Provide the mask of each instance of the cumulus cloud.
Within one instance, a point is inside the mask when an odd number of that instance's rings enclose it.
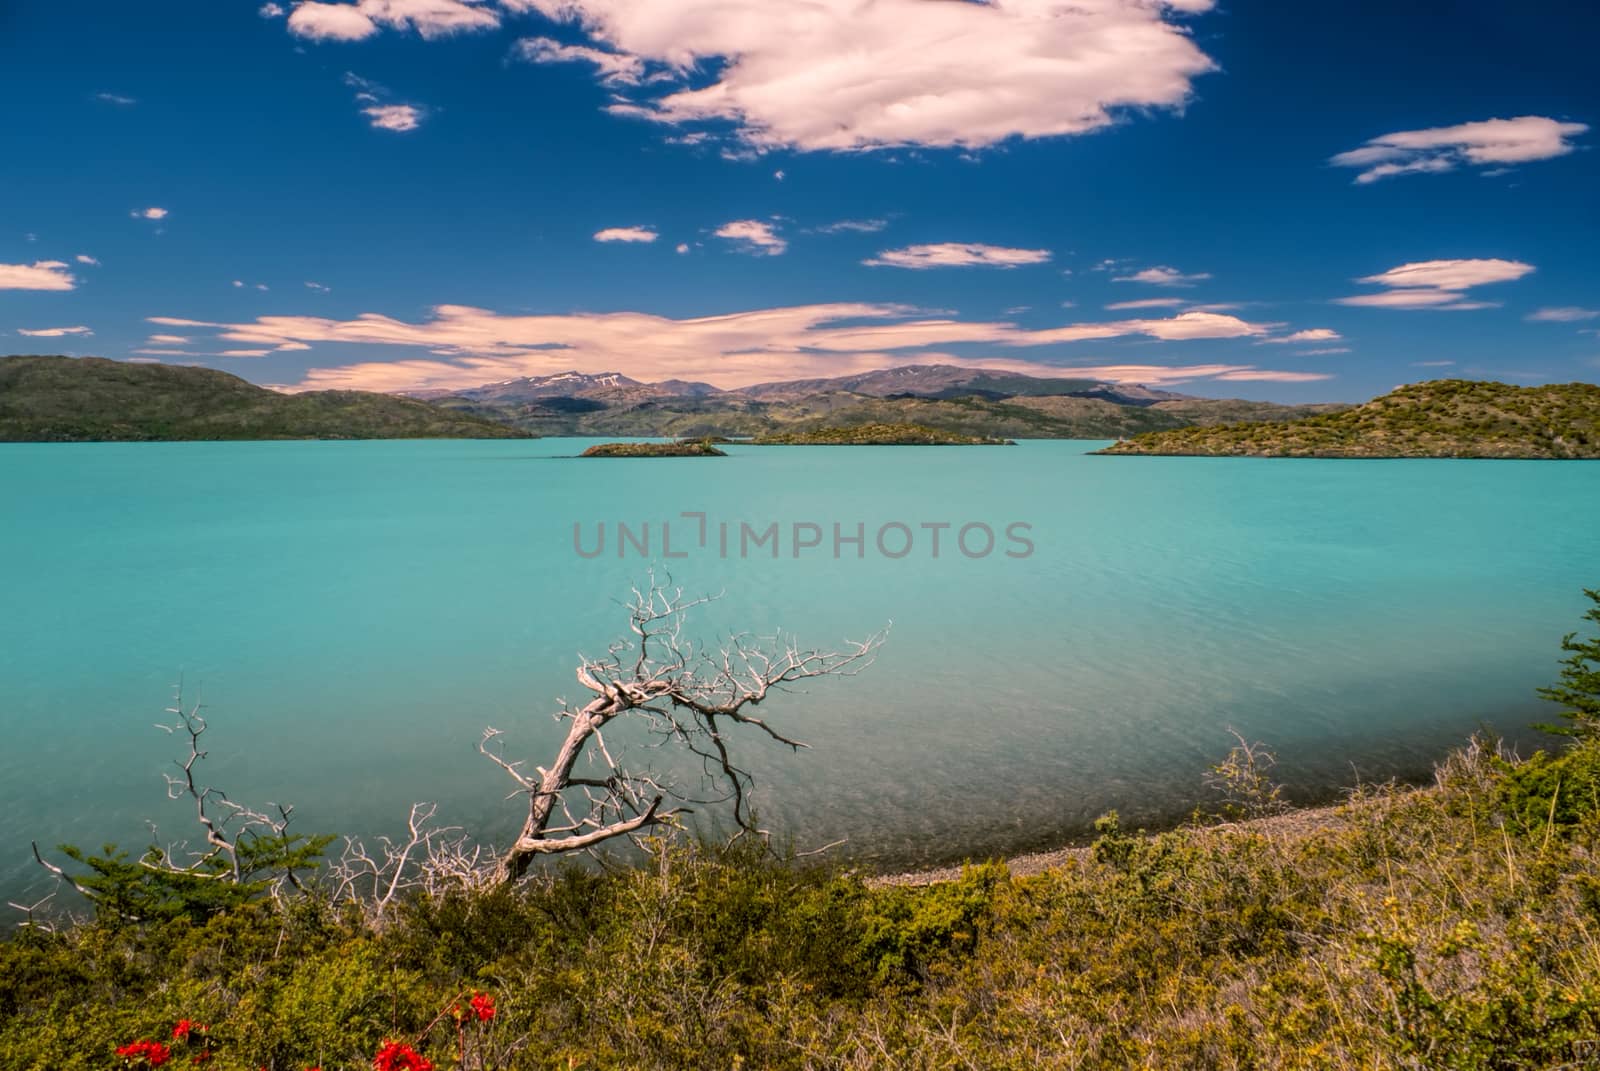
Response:
[[[375,35],[382,28],[404,31],[410,30],[429,40],[466,32],[490,30],[500,26],[500,13],[474,0],[361,0],[355,3],[329,3],[305,0],[294,7],[287,24],[291,33],[309,40],[343,42],[362,40]]]
[[[1534,271],[1534,266],[1522,262],[1493,258],[1439,260],[1408,263],[1379,274],[1360,278],[1358,282],[1389,288],[1379,292],[1337,299],[1339,304],[1381,308],[1461,311],[1496,307],[1496,303],[1468,299],[1464,292],[1474,287],[1517,280]]]
[[[271,19],[283,17],[286,13],[284,8],[276,2],[269,2],[262,5],[258,10],[259,17]]]
[[[134,210],[129,214],[134,218],[155,221],[159,221],[164,219],[170,214],[167,209],[159,207],[149,207],[144,209],[138,209]]]
[[[601,242],[650,243],[656,241],[659,235],[653,228],[646,226],[627,226],[606,228],[596,232],[593,236],[594,241]]]
[[[1223,314],[1191,312],[1168,318],[1070,324],[1034,330],[1006,321],[970,321],[933,317],[905,305],[837,303],[744,311],[683,320],[632,311],[559,315],[508,315],[465,306],[439,306],[427,320],[413,323],[369,312],[348,320],[309,316],[263,316],[247,322],[225,323],[166,317],[151,319],[158,327],[209,330],[234,351],[282,352],[322,343],[405,348],[432,356],[368,361],[310,371],[299,387],[395,390],[429,387],[457,389],[499,379],[573,369],[590,372],[621,368],[646,379],[697,379],[732,386],[799,376],[844,374],[905,364],[941,347],[968,345],[1020,350],[1065,343],[1130,338],[1176,341],[1265,337],[1270,327]],[[1184,366],[1182,378],[1319,377],[1319,372],[1278,372],[1247,364]],[[1037,373],[1046,367],[1032,360],[991,356],[971,359],[936,354],[936,359]],[[1130,382],[1149,381],[1180,372],[1157,365],[1117,366]],[[1075,367],[1056,370],[1059,375],[1100,375]]]
[[[1360,185],[1403,174],[1450,171],[1460,166],[1500,166],[1554,158],[1573,152],[1571,139],[1588,131],[1587,124],[1566,122],[1540,116],[1524,116],[1510,119],[1493,119],[1450,126],[1392,133],[1370,140],[1360,148],[1332,157],[1333,165],[1363,169],[1355,181]]]
[[[927,0],[818,0],[803,4],[749,0],[500,0],[503,8],[571,24],[588,39],[584,47],[535,38],[519,54],[536,62],[588,61],[610,86],[638,84],[639,92],[610,106],[611,112],[666,124],[729,123],[750,148],[848,151],[912,145],[975,148],[1009,139],[1085,134],[1152,109],[1181,110],[1191,96],[1193,79],[1217,68],[1177,19],[1211,11],[1215,0],[1080,0],[1070,5],[1037,0],[932,3]],[[354,4],[302,3],[291,17],[291,28],[305,36],[358,40],[390,22],[377,9],[398,7],[398,0]],[[475,16],[469,29],[493,17],[480,7],[454,4]]]
[[[1156,266],[1139,271],[1129,275],[1113,277],[1114,282],[1132,282],[1171,287],[1192,287],[1195,283],[1211,279],[1210,273],[1197,273],[1187,274],[1168,266]]]
[[[862,263],[869,266],[884,266],[918,270],[947,267],[982,266],[1006,268],[1043,263],[1051,259],[1050,250],[1001,247],[975,243],[937,243],[913,245],[899,249],[884,251]]]
[[[1278,344],[1288,344],[1340,341],[1342,337],[1336,330],[1324,328],[1316,328],[1297,331],[1285,336],[1262,339],[1261,343]]]
[[[76,287],[77,281],[64,261],[38,261],[30,265],[0,263],[0,290],[70,291]]]
[[[373,128],[396,132],[408,132],[420,128],[424,112],[416,106],[407,104],[389,104],[385,105],[370,105],[361,109],[362,114],[367,116]]]
[[[93,334],[92,330],[85,326],[70,326],[35,329],[17,329],[20,335],[31,337],[44,337],[51,338],[71,336],[89,336]]]
[[[771,224],[756,220],[739,220],[724,224],[714,232],[715,236],[731,241],[742,251],[759,255],[782,255],[787,249],[787,241],[779,236]]]
[[[679,243],[675,248],[675,252],[680,255],[690,253],[690,246],[686,243]]]
[[[1543,307],[1528,315],[1526,319],[1533,322],[1580,322],[1600,318],[1600,310],[1570,307]]]

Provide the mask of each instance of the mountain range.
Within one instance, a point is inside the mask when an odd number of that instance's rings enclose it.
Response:
[[[830,378],[776,381],[726,391],[702,382],[671,381],[646,383],[616,372],[589,374],[572,371],[546,376],[517,378],[449,392],[434,390],[409,393],[441,407],[543,435],[737,436],[807,432],[822,427],[912,423],[966,435],[1045,438],[1103,438],[1238,420],[1290,420],[1343,407],[1335,405],[1286,406],[1260,402],[1208,399],[1140,386],[1091,379],[1032,376],[1006,371],[929,363]]]

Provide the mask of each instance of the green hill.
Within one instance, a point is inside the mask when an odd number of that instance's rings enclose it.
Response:
[[[755,438],[752,445],[1015,445],[1010,440],[948,432],[923,425],[906,423],[871,423],[846,426],[819,427],[808,431],[776,433]]]
[[[450,438],[525,438],[528,433],[472,415],[449,411],[421,401],[383,394],[349,391],[332,391],[285,394],[259,387],[235,376],[211,369],[52,356],[0,357],[0,441],[66,442],[98,441]]]
[[[1578,383],[1523,388],[1491,381],[1441,380],[1408,385],[1355,408],[1294,421],[1197,426],[1139,435],[1100,452],[1135,455],[1362,458],[1500,458],[1553,459],[1600,458],[1600,386]]]

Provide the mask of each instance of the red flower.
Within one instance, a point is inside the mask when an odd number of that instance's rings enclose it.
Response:
[[[118,1048],[115,1054],[125,1059],[131,1067],[145,1066],[153,1068],[161,1066],[170,1058],[170,1050],[167,1046],[157,1042],[146,1040],[140,1040]]]
[[[389,1041],[382,1046],[374,1057],[373,1064],[375,1071],[433,1071],[433,1064],[419,1054],[410,1046],[399,1042]]]
[[[195,1065],[200,1065],[209,1061],[214,1055],[210,1049],[203,1049],[193,1056],[191,1063]]]
[[[493,997],[485,993],[475,993],[469,1002],[473,1011],[480,1021],[486,1021],[495,1017],[496,1009]]]

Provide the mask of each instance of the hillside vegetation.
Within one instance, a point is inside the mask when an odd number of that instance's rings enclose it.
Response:
[[[873,882],[844,869],[779,864],[753,851],[700,850],[654,841],[639,865],[559,869],[520,884],[415,895],[378,922],[357,903],[333,904],[322,885],[287,900],[220,898],[216,882],[159,883],[153,870],[112,854],[86,855],[101,893],[97,917],[59,930],[26,924],[0,945],[0,1067],[24,1071],[204,1065],[217,1071],[568,1069],[847,1071],[872,1068],[1007,1071],[1125,1068],[1486,1071],[1593,1066],[1600,1039],[1600,640],[1567,636],[1560,684],[1541,693],[1562,706],[1569,746],[1520,761],[1480,736],[1442,762],[1431,787],[1359,786],[1338,808],[1284,814],[1266,752],[1242,741],[1206,778],[1225,791],[1218,815],[1151,837],[1102,818],[1092,845],[1027,878],[994,863],[967,868],[957,880],[922,886]],[[1591,592],[1590,623],[1600,627],[1600,592]]]
[[[919,424],[901,423],[867,423],[847,426],[822,427],[802,432],[788,432],[763,436],[752,440],[753,445],[1015,445],[1006,439],[947,432]]]
[[[1105,454],[1357,458],[1399,457],[1572,459],[1600,457],[1600,386],[1580,383],[1531,387],[1467,380],[1441,380],[1408,385],[1358,407],[1290,422],[1275,421],[1185,428],[1141,435],[1106,449]]]
[[[418,400],[376,393],[332,391],[284,394],[256,386],[234,376],[210,369],[50,356],[0,357],[0,441],[70,442],[83,441],[452,438],[523,438],[527,432],[471,415],[451,412]]]

